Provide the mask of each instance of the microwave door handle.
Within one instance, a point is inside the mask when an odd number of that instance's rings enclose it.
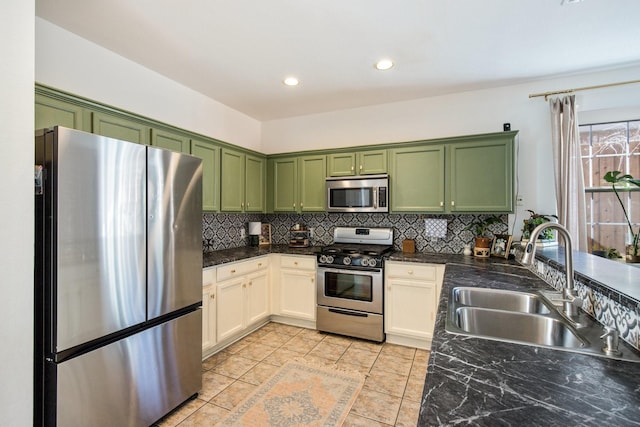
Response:
[[[377,202],[378,194],[378,187],[373,187],[373,208],[376,209],[377,209],[378,205],[378,200]]]

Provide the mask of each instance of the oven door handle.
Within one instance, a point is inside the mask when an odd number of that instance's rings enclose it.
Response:
[[[378,274],[382,275],[382,269],[377,267],[359,267],[337,268],[319,266],[317,269],[317,273],[331,272],[341,274],[365,275]]]
[[[333,313],[347,315],[357,317],[368,317],[368,313],[355,312],[342,310],[333,308],[329,308],[328,311]]]

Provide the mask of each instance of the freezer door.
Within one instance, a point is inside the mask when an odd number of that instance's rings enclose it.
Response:
[[[73,427],[130,426],[149,426],[200,390],[202,385],[201,350],[201,310],[199,309],[183,316],[59,364],[49,364],[50,375],[57,378],[56,392],[49,395],[50,400],[57,396],[57,401],[48,401],[50,410],[45,418],[47,422],[57,421],[57,426]]]
[[[53,306],[51,322],[55,329],[55,338],[51,340],[51,351],[59,352],[145,321],[146,253],[145,207],[146,203],[146,163],[144,146],[64,128],[57,128],[57,133],[49,133],[45,143],[54,144],[53,159],[47,159],[49,174],[53,180],[51,199],[53,216],[52,223],[55,249],[53,253],[55,269],[51,277],[52,295]]]
[[[147,184],[148,192],[148,319],[152,319],[201,301],[202,297],[202,167],[200,159],[192,156],[147,146],[148,168]]]

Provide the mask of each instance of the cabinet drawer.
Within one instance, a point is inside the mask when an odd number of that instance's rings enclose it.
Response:
[[[428,281],[432,281],[436,280],[437,274],[437,267],[432,265],[428,265],[416,263],[404,264],[397,264],[387,263],[385,265],[387,277],[410,279]]]
[[[222,281],[237,277],[259,270],[268,268],[269,262],[267,257],[259,257],[250,260],[232,263],[220,266],[217,269],[217,280]]]
[[[309,256],[300,257],[294,256],[281,256],[281,268],[289,268],[307,270],[315,270],[316,266],[316,261],[315,257]]]

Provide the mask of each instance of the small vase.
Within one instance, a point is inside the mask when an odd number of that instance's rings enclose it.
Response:
[[[466,256],[471,256],[473,252],[472,252],[470,244],[465,244],[464,247],[463,254]]]

